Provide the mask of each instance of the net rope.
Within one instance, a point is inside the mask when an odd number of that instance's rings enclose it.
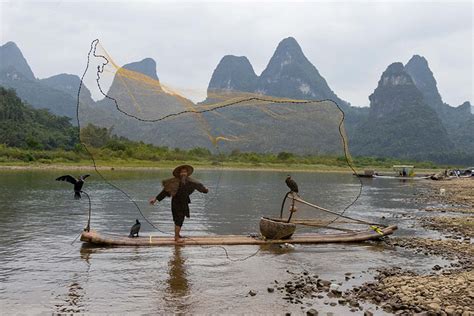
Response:
[[[77,102],[76,113],[80,144],[91,159],[95,171],[104,182],[125,196],[134,206],[142,218],[153,228],[159,232],[168,235],[172,234],[158,228],[142,211],[140,207],[132,197],[124,190],[107,179],[98,168],[94,155],[83,141],[81,134],[80,105],[80,97],[84,79],[89,70],[92,56],[106,61],[97,66],[95,81],[100,92],[104,98],[112,101],[117,111],[128,117],[141,122],[154,123],[168,120],[188,114],[194,115],[206,133],[218,154],[218,158],[223,156],[218,143],[220,141],[232,141],[232,137],[213,136],[209,124],[201,114],[212,112],[221,115],[218,110],[239,106],[251,102],[255,102],[254,106],[269,104],[316,104],[329,103],[335,105],[341,116],[338,125],[338,132],[341,139],[344,157],[346,164],[357,177],[359,183],[357,193],[350,203],[345,206],[340,213],[333,212],[336,217],[324,225],[329,226],[341,218],[348,218],[343,214],[359,200],[363,190],[363,183],[353,164],[344,130],[345,113],[338,103],[331,99],[313,100],[299,100],[258,95],[250,93],[242,93],[237,97],[229,98],[233,95],[227,95],[225,100],[218,103],[195,105],[189,100],[183,97],[172,89],[166,87],[160,82],[147,76],[118,66],[103,48],[104,54],[97,53],[97,49],[100,44],[99,40],[95,39],[91,43],[87,58],[87,62],[83,73],[80,79],[80,83],[77,95]],[[185,105],[185,109],[174,113],[170,113],[156,118],[144,118],[128,112],[121,107],[117,99],[105,93],[101,83],[101,77],[104,73],[109,63],[117,69],[116,76],[123,82],[135,108],[139,114],[143,112],[132,91],[127,85],[123,78],[137,80],[147,86],[150,91],[159,93],[163,91],[176,97]],[[255,256],[260,250],[244,258],[234,259],[229,257],[228,250],[224,246],[201,247],[206,248],[212,248],[217,247],[223,249],[228,259],[234,261],[243,261]],[[213,196],[205,201],[205,207],[216,198],[222,175],[222,169],[217,179],[215,192]],[[262,106],[259,108],[270,116],[283,120],[288,118]],[[210,92],[209,97],[220,100],[222,95]],[[302,204],[302,199],[296,201]],[[222,162],[218,163],[222,166]],[[191,239],[193,237],[185,237]]]

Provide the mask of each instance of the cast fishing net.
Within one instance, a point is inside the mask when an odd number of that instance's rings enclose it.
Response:
[[[77,114],[82,150],[89,155],[96,172],[97,187],[91,201],[94,209],[92,221],[97,229],[123,233],[136,218],[142,219],[142,231],[158,231],[166,234],[172,231],[169,199],[155,207],[149,205],[147,200],[161,190],[161,179],[170,178],[173,167],[185,163],[192,164],[196,170],[194,176],[211,190],[207,195],[193,194],[191,211],[196,232],[212,225],[214,233],[231,233],[244,234],[258,231],[259,216],[279,217],[283,198],[288,190],[285,183],[286,175],[290,172],[301,188],[298,195],[290,195],[284,204],[281,219],[288,219],[292,203],[298,209],[292,216],[292,221],[307,222],[301,227],[341,227],[350,228],[357,222],[340,216],[358,199],[362,189],[360,179],[351,176],[354,171],[344,127],[344,112],[338,104],[331,100],[296,99],[267,95],[265,91],[247,92],[230,89],[210,89],[204,102],[194,102],[184,96],[189,90],[182,93],[166,85],[144,66],[150,60],[121,67],[96,39],[92,43],[87,59],[87,65],[82,80],[93,78],[95,85],[88,88],[101,95],[102,99],[96,102],[87,102],[90,93],[83,84],[79,90]],[[348,185],[342,186],[329,174],[311,172],[329,163],[348,175]],[[127,181],[117,175],[112,165],[126,166],[132,164],[144,167],[131,171]],[[240,215],[242,208],[254,213],[254,221]],[[246,174],[260,168],[271,168],[264,172],[253,172],[252,181],[247,181]],[[151,172],[147,167],[163,167],[162,171]],[[246,169],[240,172],[228,171],[229,167]],[[335,189],[341,194],[329,196]],[[307,172],[285,171],[301,169]]]

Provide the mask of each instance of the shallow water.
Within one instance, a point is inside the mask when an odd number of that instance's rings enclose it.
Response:
[[[345,287],[370,279],[368,270],[383,266],[400,266],[420,271],[429,271],[433,265],[446,263],[439,259],[415,254],[409,251],[390,249],[375,243],[355,244],[296,245],[294,249],[282,249],[277,246],[226,246],[230,258],[239,260],[252,255],[248,260],[234,262],[227,258],[223,249],[216,247],[104,248],[86,248],[78,241],[71,244],[85,226],[88,206],[87,199],[74,200],[71,185],[53,180],[64,171],[0,171],[0,215],[0,310],[16,313],[49,314],[57,312],[98,313],[138,313],[142,314],[171,313],[239,313],[280,314],[287,311],[302,313],[301,306],[287,303],[278,292],[268,294],[266,290],[275,280],[284,281],[291,278],[290,272],[306,271],[337,282],[344,281],[344,273],[351,272],[355,277]],[[197,171],[195,176],[210,188],[208,196],[197,192],[192,195],[191,218],[185,220],[183,235],[224,234],[244,234],[258,232],[258,218],[263,215],[279,216],[282,196],[287,192],[284,182],[286,173],[265,171]],[[99,231],[126,234],[137,217],[142,223],[141,235],[172,233],[172,223],[168,199],[154,207],[147,205],[147,200],[158,193],[160,180],[168,176],[168,171],[124,172],[110,171],[104,173],[106,178],[132,198],[144,214],[161,232],[157,231],[142,218],[133,204],[124,195],[93,173],[83,188],[91,195],[92,209],[92,228]],[[425,216],[411,200],[417,189],[417,182],[382,179],[363,179],[364,183],[361,198],[344,214],[372,221],[399,225],[398,236],[425,235],[435,234],[416,227],[412,218],[404,215]],[[349,174],[331,173],[292,173],[300,187],[301,194],[306,200],[339,212],[354,199],[359,190],[359,181]],[[329,299],[307,301],[320,311],[331,311],[337,314],[352,314],[347,307],[329,307],[323,303]],[[301,207],[295,216],[303,218],[317,217],[331,221],[332,217]],[[246,295],[252,289],[259,293],[253,297]]]

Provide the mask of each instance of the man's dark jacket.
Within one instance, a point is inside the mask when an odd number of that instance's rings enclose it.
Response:
[[[174,178],[168,179],[163,181],[163,189],[156,197],[157,200],[160,201],[167,197],[171,197],[171,208],[173,213],[184,213],[185,216],[189,218],[190,217],[189,208],[189,204],[191,201],[189,196],[196,190],[203,193],[208,193],[208,189],[204,187],[204,185],[197,181],[189,177],[188,177],[186,182],[183,184],[178,178]]]

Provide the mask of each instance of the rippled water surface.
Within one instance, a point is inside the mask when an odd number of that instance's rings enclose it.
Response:
[[[371,268],[383,266],[402,266],[418,270],[428,270],[434,263],[432,258],[384,247],[377,244],[348,244],[296,245],[294,249],[282,249],[277,246],[226,246],[230,258],[241,259],[261,250],[247,260],[235,262],[227,259],[223,249],[210,247],[106,248],[92,248],[83,246],[79,240],[71,244],[84,227],[87,219],[88,199],[74,200],[72,186],[53,180],[64,171],[0,171],[0,310],[8,313],[48,314],[59,312],[98,313],[136,313],[147,314],[180,312],[185,313],[264,313],[303,312],[300,306],[287,303],[278,292],[270,294],[265,291],[275,279],[284,281],[292,277],[286,271],[300,272],[306,270],[327,279],[342,281],[346,272],[351,272],[357,277],[346,286],[367,280],[365,272]],[[287,190],[284,181],[286,173],[267,171],[198,171],[194,175],[212,190],[208,195],[197,193],[192,194],[191,217],[184,222],[183,233],[188,236],[210,234],[245,234],[257,232],[259,217],[263,215],[278,216],[282,199]],[[398,236],[429,233],[420,231],[406,215],[418,215],[419,211],[411,199],[416,192],[416,183],[384,179],[365,179],[361,198],[345,214],[373,221],[399,224]],[[92,173],[84,188],[90,194],[92,202],[92,229],[126,235],[137,217],[142,223],[141,235],[162,234],[146,223],[132,203],[121,193]],[[170,202],[166,200],[154,207],[147,205],[147,200],[158,193],[161,179],[168,177],[169,171],[145,171],[124,172],[111,171],[104,173],[110,182],[124,190],[139,206],[146,217],[165,233],[172,233]],[[349,174],[315,173],[292,173],[300,187],[300,192],[305,199],[327,208],[339,211],[352,201],[359,191],[359,181]],[[339,314],[353,314],[345,307],[328,308],[321,300],[316,299],[310,303],[319,311],[330,310]],[[296,216],[314,218],[323,215],[301,207]],[[253,297],[246,295],[252,289],[259,293]]]

